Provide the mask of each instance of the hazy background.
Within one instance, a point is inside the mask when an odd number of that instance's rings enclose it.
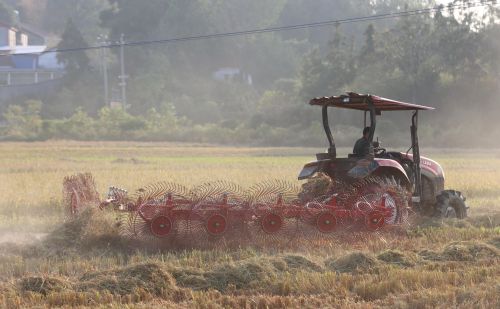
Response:
[[[498,147],[499,126],[500,42],[499,6],[490,6],[479,9],[449,8],[444,5],[441,12],[408,17],[334,25],[326,27],[164,44],[124,47],[124,60],[127,82],[126,90],[127,104],[123,104],[120,83],[120,48],[43,55],[46,61],[52,56],[52,68],[59,74],[46,83],[10,85],[0,77],[0,139],[5,140],[38,140],[55,139],[102,140],[179,141],[270,146],[324,146],[326,142],[321,126],[320,109],[306,104],[311,97],[335,95],[348,91],[374,94],[436,107],[436,111],[422,113],[419,137],[424,147]],[[31,31],[30,44],[65,49],[119,42],[122,33],[126,42],[155,40],[333,20],[433,7],[451,1],[357,0],[146,0],[0,0],[0,22]],[[376,133],[386,145],[409,146],[410,113],[384,113]],[[331,112],[335,137],[339,146],[351,146],[359,136],[363,124],[362,113],[336,110]],[[105,96],[104,75],[106,67],[108,76],[108,100]],[[470,3],[476,6],[481,0],[460,1],[451,4]],[[8,69],[0,60],[0,75]]]

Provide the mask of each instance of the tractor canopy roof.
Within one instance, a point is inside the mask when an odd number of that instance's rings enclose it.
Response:
[[[385,98],[367,94],[358,94],[353,92],[349,92],[345,95],[315,98],[310,101],[310,105],[328,106],[351,109],[366,111],[370,110],[369,102],[372,102],[377,112],[382,111],[392,111],[415,110],[432,110],[435,108],[426,106],[402,102]]]

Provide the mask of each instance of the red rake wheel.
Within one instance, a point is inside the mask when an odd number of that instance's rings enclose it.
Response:
[[[272,244],[287,243],[299,235],[299,218],[296,214],[287,212],[286,206],[279,207],[259,208],[253,210],[254,214],[252,217],[253,218],[249,223],[249,231],[253,240],[260,245],[267,245]]]
[[[251,220],[248,221],[248,230],[253,241],[258,244],[267,245],[271,243],[276,244],[283,242],[289,242],[299,235],[300,212],[298,204],[298,189],[295,185],[277,180],[276,181],[264,182],[253,186],[248,190],[249,204],[249,210],[251,214]]]
[[[202,247],[211,248],[220,246],[225,247],[232,242],[232,237],[242,241],[245,237],[241,231],[239,218],[234,214],[233,207],[226,209],[222,209],[218,206],[214,205],[210,206],[206,205],[206,207],[195,208],[191,212],[188,223],[190,232],[189,238],[192,244],[196,247]]]
[[[219,236],[223,235],[226,231],[227,225],[227,221],[225,217],[223,215],[219,214],[214,214],[209,217],[206,222],[206,228],[208,233],[214,236]]]
[[[337,194],[334,194],[328,197],[323,197],[317,200],[306,203],[301,210],[300,220],[302,224],[300,230],[305,239],[320,240],[334,236],[339,225],[343,223],[341,218],[338,218],[335,213],[336,209],[340,209],[337,205]]]
[[[163,215],[158,215],[151,220],[150,225],[150,229],[152,234],[157,237],[161,238],[166,237],[172,232],[173,226],[172,220],[167,216]]]
[[[128,200],[126,207],[120,217],[120,233],[136,245],[149,247],[152,249],[166,249],[174,247],[178,247],[178,241],[184,245],[189,233],[187,219],[191,205],[191,201],[189,197],[189,190],[181,185],[169,182],[159,182],[144,187],[137,190]]]
[[[282,229],[284,225],[284,221],[282,217],[281,216],[274,213],[268,213],[262,217],[260,222],[262,230],[266,233],[269,234],[273,234],[277,233]]]
[[[368,213],[365,218],[365,226],[370,230],[375,231],[381,229],[385,224],[385,217],[383,213],[378,211],[373,211],[369,213]]]
[[[128,219],[123,226],[123,230],[122,234],[128,236],[130,240],[139,242],[141,244],[156,250],[169,248],[174,245],[177,238],[182,229],[182,222],[175,217],[173,215],[172,211],[166,207],[159,205],[154,205],[150,203],[141,207],[136,211],[129,213]]]
[[[224,181],[216,181],[203,184],[193,189],[191,193],[193,203],[189,217],[190,239],[196,247],[216,247],[220,246],[224,247],[233,242],[233,238],[241,243],[245,238],[242,228],[244,220],[241,209],[246,205],[246,195],[240,187],[232,183]]]
[[[316,222],[316,226],[319,232],[323,233],[324,234],[328,234],[332,233],[336,230],[337,224],[337,220],[336,216],[332,213],[328,212],[323,212],[317,216]]]

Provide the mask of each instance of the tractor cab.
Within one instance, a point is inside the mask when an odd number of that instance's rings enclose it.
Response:
[[[429,159],[420,156],[420,152],[417,132],[419,111],[435,109],[431,107],[397,101],[372,95],[364,95],[351,92],[344,95],[312,99],[308,104],[322,107],[322,120],[324,129],[329,145],[327,152],[316,154],[317,160],[305,165],[299,176],[299,180],[309,178],[318,172],[323,172],[332,178],[346,182],[353,182],[357,179],[350,173],[359,163],[361,159],[371,161],[369,175],[389,177],[393,178],[406,187],[413,195],[412,201],[419,203],[422,195],[422,175],[425,176],[425,193],[435,198],[435,194],[444,188],[444,177],[443,172],[439,164]],[[335,141],[330,130],[328,115],[328,107],[358,110],[365,113],[365,125],[370,127],[368,139],[372,149],[368,158],[353,154],[349,154],[347,158],[337,158]],[[406,152],[388,151],[380,146],[378,142],[373,140],[377,122],[377,116],[387,111],[413,111],[411,119],[411,148]]]

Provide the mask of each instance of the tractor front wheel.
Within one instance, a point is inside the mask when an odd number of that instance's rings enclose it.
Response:
[[[452,218],[463,219],[467,217],[467,212],[468,208],[465,203],[465,197],[459,191],[451,190],[443,190],[436,198],[436,216],[444,218]]]

